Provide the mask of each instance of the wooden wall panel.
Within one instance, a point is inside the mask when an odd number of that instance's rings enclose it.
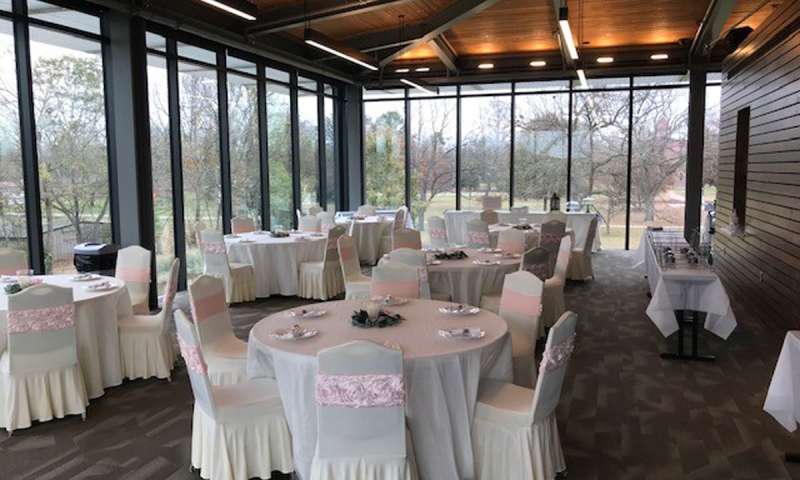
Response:
[[[730,293],[744,302],[766,322],[781,328],[800,329],[800,28],[800,2],[785,2],[723,64],[724,81],[722,87],[717,215],[718,231],[714,240],[718,270]],[[746,234],[742,237],[732,237],[727,232],[732,210],[738,110],[751,108],[747,185]]]

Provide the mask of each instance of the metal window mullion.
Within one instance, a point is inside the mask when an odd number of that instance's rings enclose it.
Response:
[[[455,179],[456,201],[456,210],[461,210],[461,130],[461,107],[460,84],[456,91],[456,146],[455,157],[456,166],[455,164],[456,172]]]
[[[218,94],[218,120],[220,164],[221,203],[222,233],[230,233],[231,229],[230,223],[232,216],[232,182],[230,156],[228,102],[228,90],[226,66],[226,54],[222,48],[216,51],[217,63],[216,67]]]
[[[168,99],[169,122],[173,204],[173,223],[175,256],[181,260],[178,287],[182,290],[186,289],[187,267],[184,214],[182,162],[181,127],[180,120],[181,114],[180,109],[177,46],[175,39],[167,37],[167,59]]]
[[[260,182],[261,206],[262,214],[261,225],[263,230],[269,230],[271,226],[270,197],[269,194],[269,159],[268,128],[266,90],[266,82],[263,65],[258,65],[257,69],[258,73],[257,80],[257,103],[259,146]]]
[[[317,98],[318,146],[318,168],[319,172],[318,185],[318,204],[325,210],[327,210],[327,162],[325,148],[325,123],[324,96],[323,83],[317,82],[318,87]]]
[[[572,147],[573,143],[572,139],[573,129],[573,82],[571,79],[569,83],[568,118],[567,159],[566,197],[567,201],[571,201],[571,187],[572,165]]]
[[[512,93],[510,103],[510,135],[509,178],[509,182],[508,186],[509,190],[509,208],[514,207],[514,177],[515,155],[515,116],[516,100],[515,89],[516,83],[512,81]]]
[[[101,41],[101,51],[104,95],[104,102],[106,125],[106,145],[109,193],[112,243],[120,243],[119,196],[116,188],[112,188],[117,184],[118,171],[116,150],[115,146],[117,131],[117,127],[114,116],[108,114],[112,111],[111,98],[114,94],[114,85],[108,68],[111,64],[111,56],[108,42]],[[101,33],[105,35],[109,27],[106,16],[100,18]]]
[[[625,250],[629,250],[630,244],[630,220],[631,208],[632,160],[632,143],[633,103],[633,91],[632,87],[629,91],[628,132],[628,150],[627,154],[626,201],[625,237]],[[630,77],[630,86],[633,87],[633,77]]]
[[[410,209],[411,201],[411,140],[410,109],[409,92],[407,88],[405,91],[404,108],[404,169],[405,173],[404,182],[404,191],[405,189],[404,202],[405,206]]]
[[[297,226],[297,218],[294,212],[301,208],[301,189],[299,147],[299,127],[298,104],[297,72],[290,72],[290,79],[291,84],[290,91],[290,114],[291,148],[292,176],[292,184],[293,188],[292,197],[293,210],[291,213],[293,220],[293,226]]]

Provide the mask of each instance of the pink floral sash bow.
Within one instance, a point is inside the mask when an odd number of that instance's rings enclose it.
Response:
[[[19,334],[40,331],[54,331],[74,327],[74,304],[68,304],[52,307],[41,308],[22,310],[14,310],[8,311],[7,315],[8,331],[12,334]]]
[[[192,372],[203,375],[207,374],[207,365],[204,360],[199,345],[190,345],[179,338],[178,341],[181,353],[188,369]]]
[[[467,237],[470,244],[476,245],[489,246],[490,244],[489,234],[485,232],[476,232],[467,232]]]
[[[204,253],[209,254],[226,254],[226,248],[224,242],[207,242],[203,244],[203,249]]]
[[[338,406],[352,408],[393,407],[404,405],[405,396],[403,376],[399,374],[342,375],[324,375],[317,375],[316,392],[316,401],[319,406]]]
[[[442,239],[440,240],[446,239],[446,231],[445,229],[437,228],[434,228],[430,229],[430,237],[434,239]]]
[[[569,360],[574,350],[576,334],[574,333],[561,342],[562,343],[552,345],[544,351],[542,361],[540,365],[540,371],[543,372],[555,370],[565,365]]]

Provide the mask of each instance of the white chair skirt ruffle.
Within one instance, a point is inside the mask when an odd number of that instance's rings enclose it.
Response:
[[[0,427],[10,431],[30,427],[33,421],[43,422],[78,414],[85,415],[88,399],[82,372],[79,365],[42,372],[31,373],[13,377],[0,369]]]
[[[284,415],[270,415],[254,418],[250,422],[218,424],[195,405],[193,417],[191,460],[192,467],[198,469],[201,477],[205,479],[222,480],[246,480],[252,478],[270,478],[273,470],[288,474],[294,470],[290,435]]]
[[[594,276],[591,259],[591,251],[586,252],[582,249],[576,249],[578,248],[572,250],[568,271],[568,278],[571,280],[576,280],[581,281],[593,279]]]
[[[301,264],[298,297],[311,299],[326,300],[337,296],[341,293],[345,291],[345,286],[341,271],[338,267],[325,270],[323,267],[323,262],[307,262]]]
[[[256,282],[254,269],[252,265],[240,264],[231,264],[231,273],[230,284],[226,289],[227,300],[229,304],[247,302],[252,301],[256,299]]]
[[[520,480],[553,480],[557,473],[565,470],[566,466],[560,442],[555,414],[533,425],[521,426],[512,426],[494,422],[477,416],[473,423],[473,447],[476,465],[476,479],[481,480],[511,479]]]
[[[130,379],[146,378],[155,377],[161,379],[169,379],[176,359],[176,354],[171,338],[158,332],[129,332],[121,329],[119,338],[123,370],[123,377]]]
[[[310,480],[412,480],[416,479],[410,462],[406,458],[392,459],[383,458],[369,459],[360,458],[327,460],[315,458],[311,467]]]

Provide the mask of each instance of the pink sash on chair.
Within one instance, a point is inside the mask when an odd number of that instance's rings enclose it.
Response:
[[[74,304],[69,304],[52,307],[39,308],[22,310],[12,310],[7,312],[8,333],[17,334],[39,331],[49,331],[62,330],[67,328],[74,327]]]
[[[150,280],[150,272],[149,268],[139,267],[128,267],[122,266],[116,268],[115,273],[116,278],[120,279],[126,282],[141,283],[148,283]]]
[[[202,322],[216,315],[225,311],[226,307],[226,299],[224,290],[220,290],[205,297],[191,299],[191,304],[196,322]]]
[[[201,350],[199,345],[191,345],[178,338],[179,347],[187,367],[191,371],[203,375],[207,374],[207,365],[203,358]]]
[[[501,302],[499,308],[500,311],[519,314],[527,316],[539,317],[541,313],[541,298],[537,296],[533,296],[525,295],[510,289],[505,289],[501,295]]]
[[[399,374],[371,374],[367,375],[318,375],[316,386],[316,401],[319,406],[334,406],[354,408],[393,407],[404,405],[405,396],[403,376]]]

